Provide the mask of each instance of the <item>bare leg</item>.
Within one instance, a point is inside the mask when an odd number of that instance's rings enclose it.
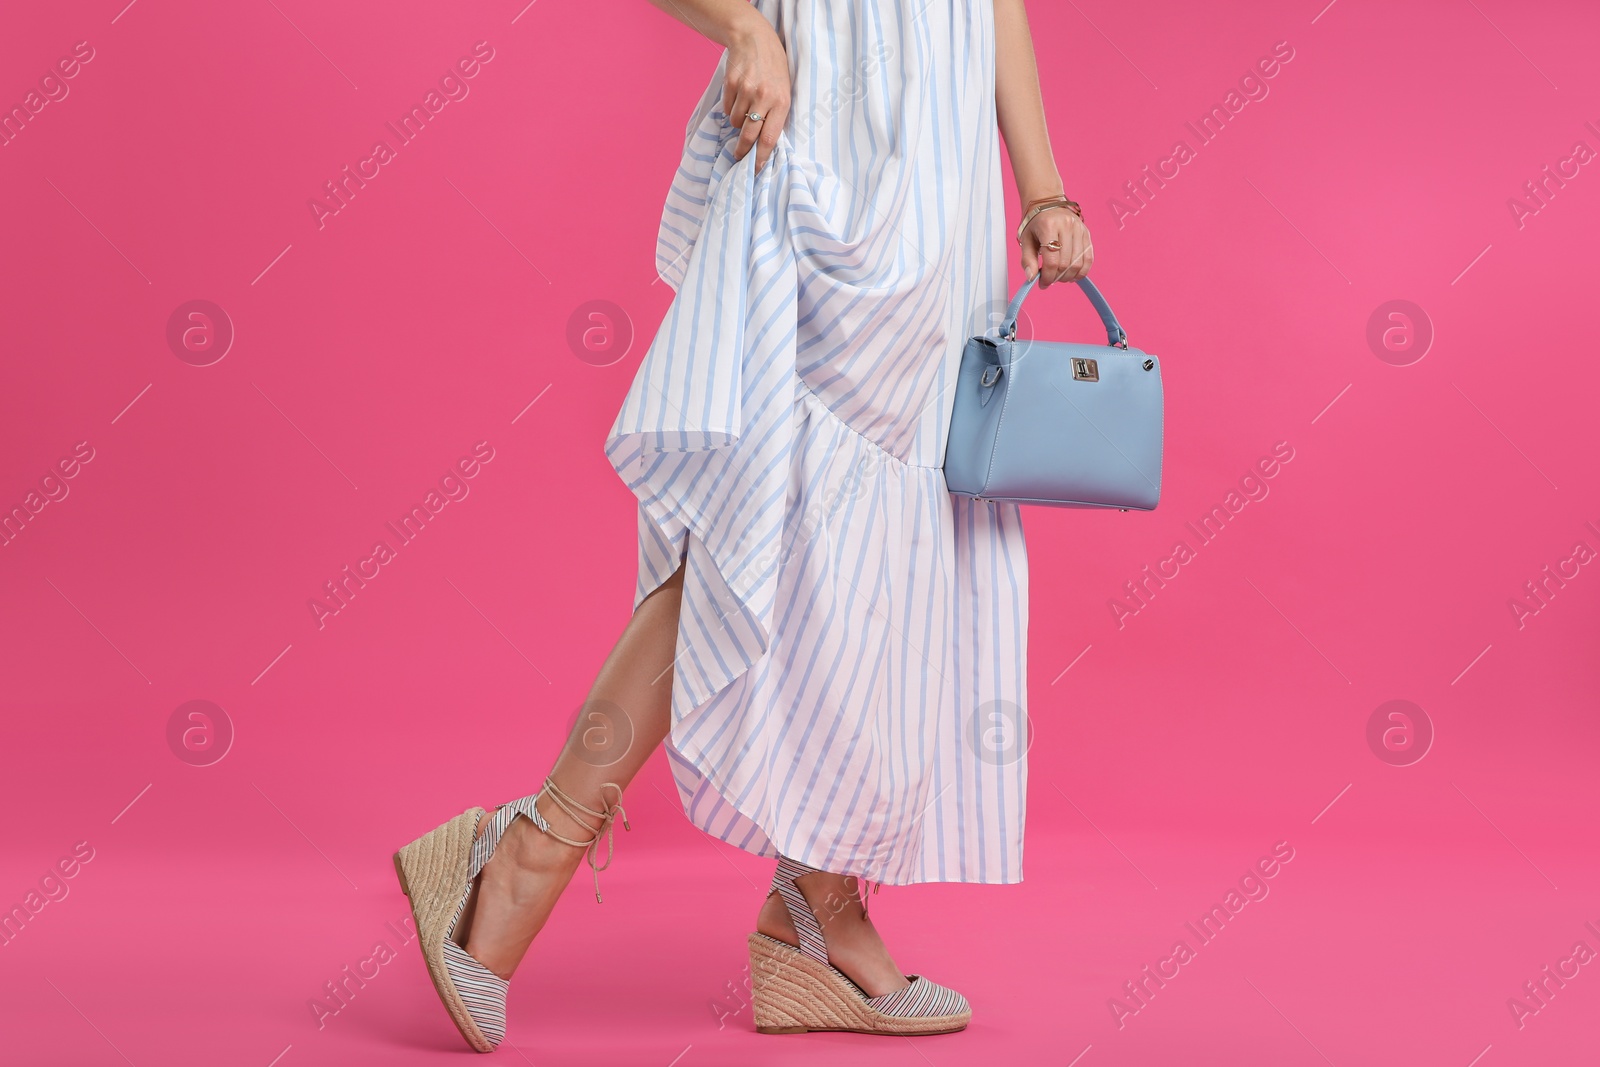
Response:
[[[550,776],[560,788],[588,807],[602,809],[616,800],[615,792],[600,789],[607,781],[625,788],[668,733],[671,719],[670,699],[682,581],[682,568],[640,603],[597,676],[583,710]],[[544,834],[527,818],[514,819],[483,871],[477,891],[455,935],[473,957],[500,976],[509,979],[583,859],[583,851]],[[575,840],[587,840],[593,833],[542,794],[535,805],[557,833]]]
[[[625,789],[670,730],[670,698],[682,580],[681,569],[640,604],[601,669],[567,744],[550,775],[559,787],[590,808],[601,809],[617,798],[600,787],[609,782]],[[514,818],[487,865],[455,935],[473,957],[501,977],[510,978],[583,860],[583,851],[542,833],[528,819]],[[873,997],[907,985],[861,905],[856,878],[821,872],[802,877],[797,883],[822,924],[830,961]],[[780,898],[773,893],[761,908],[757,930],[793,945],[799,940]],[[586,841],[593,832],[543,796],[535,803],[557,834]]]
[[[870,996],[880,996],[906,986],[909,982],[895,963],[863,907],[856,877],[817,871],[798,878],[796,883],[821,925],[830,963],[848,976]],[[758,916],[757,931],[796,947],[800,942],[787,908],[775,890],[767,898]]]

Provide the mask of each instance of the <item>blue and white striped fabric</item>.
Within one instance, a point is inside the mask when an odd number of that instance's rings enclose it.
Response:
[[[734,163],[736,132],[720,109],[724,68],[720,65],[694,113],[659,231],[658,268],[677,295],[637,374],[606,444],[609,459],[640,502],[639,600],[686,563],[668,752],[688,817],[709,834],[757,853],[789,855],[811,866],[893,884],[940,880],[998,883],[1020,881],[1025,792],[1023,738],[994,737],[1024,722],[1027,558],[1017,508],[950,497],[940,468],[963,341],[999,323],[1007,283],[990,0],[757,0],[786,43],[794,82],[791,117],[769,164],[756,176],[753,153]]]

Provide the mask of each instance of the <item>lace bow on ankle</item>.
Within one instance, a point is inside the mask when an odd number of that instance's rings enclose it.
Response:
[[[632,831],[620,801],[622,789],[614,783],[605,783],[601,786],[602,804],[607,790],[615,790],[617,801],[597,810],[582,803],[556,785],[551,778],[547,777],[540,795],[548,794],[553,802],[574,822],[589,829],[593,835],[587,841],[570,839],[553,830],[542,816],[536,816],[535,821],[541,831],[561,842],[585,850],[585,857],[592,871],[597,901],[603,903],[599,883],[599,873],[608,868],[614,856],[614,821],[619,817],[626,831]],[[597,863],[598,848],[603,834],[607,849],[607,858],[603,864]],[[599,820],[598,825],[590,826],[582,816]]]

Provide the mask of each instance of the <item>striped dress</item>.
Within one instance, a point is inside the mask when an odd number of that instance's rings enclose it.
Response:
[[[737,132],[721,109],[724,57],[693,114],[659,229],[657,268],[676,294],[607,438],[607,457],[639,500],[639,600],[685,566],[667,751],[686,814],[702,830],[741,848],[891,884],[937,881],[1006,883],[1020,880],[1025,798],[1027,559],[1017,508],[951,497],[941,467],[963,341],[995,326],[1005,305],[1007,249],[998,151],[992,0],[756,0],[787,46],[793,85],[791,114],[770,162],[756,175],[754,151],[735,163]]]

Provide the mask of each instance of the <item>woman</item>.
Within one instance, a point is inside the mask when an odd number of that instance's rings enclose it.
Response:
[[[608,437],[607,456],[639,499],[640,563],[635,611],[596,679],[578,724],[539,792],[488,813],[475,807],[402,849],[395,859],[436,989],[470,1045],[488,1052],[504,1037],[506,984],[585,856],[598,883],[628,782],[663,739],[687,815],[708,834],[780,861],[750,940],[756,1025],[764,1032],[840,1029],[921,1035],[963,1029],[971,1013],[961,995],[899,969],[867,916],[858,882],[1020,881],[1025,769],[1020,754],[997,755],[985,733],[1024,725],[1027,557],[1016,507],[950,496],[940,468],[963,341],[995,324],[1008,291],[998,134],[1005,138],[1025,218],[1018,238],[1024,272],[1044,285],[1081,276],[1093,261],[1089,237],[1052,161],[1023,0],[651,0],[727,50],[692,120],[658,235],[658,268],[678,292]]]

